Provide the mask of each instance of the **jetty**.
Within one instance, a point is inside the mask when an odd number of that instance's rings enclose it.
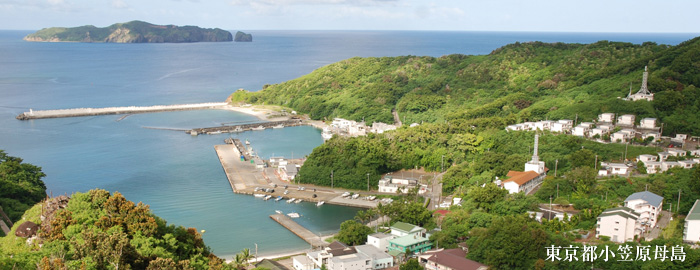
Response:
[[[200,128],[190,129],[185,132],[192,135],[205,134],[233,133],[254,130],[262,130],[270,128],[275,128],[306,125],[302,119],[295,118],[290,120],[264,122],[252,123],[236,125],[229,125],[214,127]]]
[[[170,111],[196,110],[207,109],[222,109],[229,105],[225,102],[212,102],[210,103],[182,104],[170,105],[139,106],[117,107],[93,108],[79,108],[67,109],[45,110],[34,110],[30,109],[28,112],[24,112],[18,115],[15,119],[22,120],[26,120],[52,118],[80,117],[85,116],[110,115],[146,113]]]
[[[324,247],[330,244],[324,241],[320,237],[297,223],[287,216],[283,214],[274,214],[269,217],[276,221],[281,225],[286,228],[299,237],[310,244],[314,247]]]

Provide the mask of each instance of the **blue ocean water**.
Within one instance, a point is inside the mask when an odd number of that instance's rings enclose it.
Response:
[[[172,223],[206,230],[204,238],[216,254],[226,256],[257,244],[261,253],[271,253],[304,248],[307,244],[267,217],[276,210],[301,212],[300,223],[315,232],[326,233],[336,229],[341,222],[354,216],[357,209],[330,205],[319,208],[311,204],[281,204],[232,193],[213,149],[229,135],[190,136],[178,131],[150,129],[143,127],[186,128],[215,126],[225,122],[256,121],[253,117],[229,111],[205,110],[132,115],[118,122],[119,116],[107,116],[19,121],[13,117],[29,108],[41,109],[192,103],[221,101],[238,88],[257,90],[266,84],[277,83],[299,77],[327,64],[352,57],[415,55],[439,56],[449,54],[486,54],[508,43],[532,41],[585,43],[606,40],[640,43],[647,41],[674,45],[698,35],[688,34],[537,33],[479,32],[341,31],[251,31],[255,41],[251,43],[130,44],[32,43],[20,40],[28,31],[0,31],[0,149],[44,168],[48,190],[55,195],[100,188],[124,194],[128,199],[149,204],[155,213]],[[274,156],[301,157],[322,143],[319,131],[308,126],[242,133],[234,136],[249,139],[257,152],[264,157]]]

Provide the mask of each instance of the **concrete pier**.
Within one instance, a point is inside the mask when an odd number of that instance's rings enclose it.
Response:
[[[305,125],[302,119],[289,119],[291,120],[263,122],[247,124],[237,125],[231,125],[215,127],[197,128],[185,131],[186,133],[191,134],[207,134],[230,133],[241,132],[246,131],[260,129],[258,128],[265,129],[270,128],[285,127]]]
[[[303,227],[284,214],[274,214],[269,217],[276,221],[280,224],[305,241],[309,243],[314,247],[324,247],[329,245],[329,243],[325,242],[318,236],[314,234],[314,233]]]
[[[30,110],[29,112],[25,112],[15,117],[19,120],[25,120],[51,118],[80,117],[83,116],[109,115],[114,114],[127,114],[144,113],[170,111],[192,110],[224,108],[229,105],[224,102],[213,102],[211,103],[184,104],[170,105],[140,106],[117,107],[97,108],[79,108],[69,109],[47,110]]]

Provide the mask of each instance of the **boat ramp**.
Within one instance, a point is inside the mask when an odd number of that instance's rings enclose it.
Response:
[[[274,220],[287,229],[310,244],[314,247],[324,247],[330,244],[321,239],[321,237],[315,234],[297,223],[287,216],[283,214],[274,214],[269,217]]]

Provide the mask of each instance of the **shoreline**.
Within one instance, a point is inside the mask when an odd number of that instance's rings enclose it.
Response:
[[[279,111],[259,105],[253,105],[244,107],[242,106],[235,106],[230,104],[226,104],[228,105],[222,107],[222,109],[241,113],[257,117],[258,119],[266,121],[276,121],[287,120],[291,117],[281,115]]]
[[[272,260],[285,257],[291,257],[297,255],[303,255],[313,250],[312,249],[306,248],[304,249],[295,249],[287,251],[274,252],[262,253],[258,254],[257,259],[252,259],[248,262],[253,263],[257,263],[265,259]],[[223,259],[228,263],[232,262],[236,254],[231,254],[227,255],[218,256]],[[252,249],[251,252],[255,252]]]

